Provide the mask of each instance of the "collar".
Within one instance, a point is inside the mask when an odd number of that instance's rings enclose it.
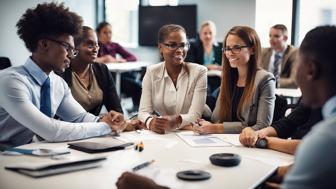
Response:
[[[280,52],[276,52],[276,51],[272,49],[272,56],[275,56],[275,54],[279,54],[281,58],[282,56],[283,58],[283,56],[285,52],[289,47],[288,45],[284,50]]]
[[[186,73],[185,66],[182,66],[182,68],[178,76],[178,79],[183,75]],[[169,76],[166,68],[164,65],[164,76],[163,74],[164,78],[168,78]],[[162,63],[165,65],[165,62]]]
[[[322,114],[324,119],[325,119],[332,116],[332,115],[336,115],[336,94],[335,96],[331,97],[324,105],[322,109]]]
[[[44,83],[48,76],[31,58],[30,56],[26,61],[24,65],[24,67],[26,70],[31,76],[41,87],[43,83]]]

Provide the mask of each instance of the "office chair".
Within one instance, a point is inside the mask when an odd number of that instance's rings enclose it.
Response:
[[[272,123],[273,122],[277,121],[279,120],[285,117],[285,116],[287,109],[292,108],[293,108],[292,106],[287,104],[287,99],[285,97],[278,95],[274,95],[276,96],[275,103],[273,119]]]
[[[9,58],[5,57],[0,57],[0,70],[2,70],[12,66]]]

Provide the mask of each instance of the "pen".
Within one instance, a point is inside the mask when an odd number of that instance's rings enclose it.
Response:
[[[138,116],[138,114],[135,114],[129,118],[131,120]]]
[[[160,113],[154,110],[152,113],[153,114],[157,116],[158,117],[162,116],[160,114]]]
[[[131,170],[136,171],[148,166],[156,161],[154,160],[150,160],[152,161],[148,161],[143,163],[136,166]]]

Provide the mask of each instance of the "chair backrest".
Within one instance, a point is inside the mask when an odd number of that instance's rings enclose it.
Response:
[[[286,110],[289,108],[287,103],[287,99],[286,98],[282,96],[276,95],[275,104],[274,110],[273,121],[274,122],[285,117]]]
[[[11,63],[9,58],[5,57],[0,57],[0,70],[5,69],[9,67],[11,67]]]

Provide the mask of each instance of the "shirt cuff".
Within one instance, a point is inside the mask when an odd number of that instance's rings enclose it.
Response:
[[[150,129],[150,122],[151,122],[153,118],[151,117],[149,117],[148,119],[147,117],[146,124],[147,129]]]

